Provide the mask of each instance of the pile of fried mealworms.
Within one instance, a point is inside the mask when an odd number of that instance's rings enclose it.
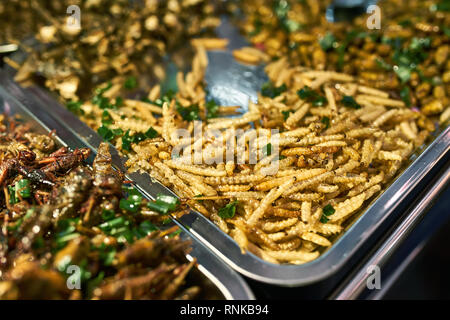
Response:
[[[130,76],[135,77],[141,88],[164,78],[165,74],[165,57],[172,55],[171,59],[181,67],[190,53],[182,43],[194,36],[210,34],[221,21],[217,16],[217,8],[208,1],[202,0],[175,0],[163,1],[151,0],[132,2],[125,0],[118,1],[106,0],[71,1],[31,0],[6,0],[0,4],[0,24],[2,28],[0,43],[17,43],[27,54],[26,60],[19,65],[11,59],[6,60],[19,70],[15,79],[24,84],[33,80],[38,81],[43,78],[46,87],[58,93],[63,100],[77,100],[90,94],[95,86],[105,81],[122,82]],[[67,7],[77,5],[80,10],[80,28],[73,28],[70,23],[72,18],[66,13]]]

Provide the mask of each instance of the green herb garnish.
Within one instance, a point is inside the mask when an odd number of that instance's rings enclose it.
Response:
[[[335,213],[335,209],[329,204],[322,208],[323,214],[320,220],[322,223],[326,223],[330,220],[329,219],[328,217]]]
[[[13,186],[8,186],[9,198],[9,204],[15,204],[19,202],[19,198],[18,200],[16,196],[15,187]]]
[[[127,130],[127,131],[122,137],[122,149],[127,151],[131,151],[131,144],[134,143],[138,143],[147,139],[152,139],[158,136],[158,132],[151,127],[144,133],[136,133],[135,135],[131,136],[129,135],[130,131],[131,130]]]
[[[446,12],[450,12],[450,1],[448,0],[441,0],[441,2],[437,3],[435,6],[435,10],[440,11]]]
[[[177,236],[183,231],[180,229],[177,230],[168,235],[169,238],[172,238]]]
[[[159,193],[155,201],[147,203],[147,207],[154,211],[158,212],[165,215],[172,211],[174,211],[180,203],[178,198],[171,196],[160,194]]]
[[[177,111],[185,121],[190,121],[199,120],[200,118],[199,113],[199,109],[198,105],[193,105],[186,107],[182,107],[181,105],[177,104],[176,109]]]
[[[269,143],[262,149],[263,157],[265,157],[270,156],[272,153],[272,145],[273,144]]]
[[[15,183],[15,187],[16,195],[20,196],[22,198],[30,198],[31,196],[31,192],[30,181],[27,179],[21,179]]]
[[[325,129],[328,129],[330,126],[330,121],[329,117],[325,116],[323,118],[322,116],[321,123],[325,124]]]
[[[254,28],[254,30],[248,33],[250,34],[247,34],[251,37],[253,37],[260,33],[262,29],[263,25],[263,24],[260,19],[256,19],[253,24]]]
[[[99,129],[98,127],[97,133],[101,136],[103,140],[108,141],[108,142],[113,140],[115,136],[114,132],[106,126],[102,125]]]
[[[101,121],[103,126],[104,125],[111,125],[113,122],[113,120],[111,116],[108,112],[107,110],[104,110],[102,114]]]
[[[285,111],[281,111],[281,112],[283,116],[285,122],[289,117],[290,114],[294,112],[294,110],[289,110]]]
[[[92,103],[99,106],[102,109],[107,109],[109,108],[112,109],[116,107],[110,103],[109,99],[102,95],[112,87],[112,83],[108,82],[107,86],[103,88],[96,89],[96,93],[92,99]]]
[[[124,83],[124,88],[129,89],[127,90],[135,89],[137,86],[137,81],[136,77],[132,76],[131,76],[127,78]]]
[[[82,103],[81,101],[69,101],[66,105],[66,106],[68,109],[70,111],[75,114],[79,115],[83,115],[84,113],[85,112],[81,109]]]
[[[410,93],[410,91],[409,87],[405,86],[404,86],[400,92],[400,96],[405,103],[408,108],[411,104]]]
[[[336,38],[335,37],[332,33],[328,32],[326,35],[319,40],[319,43],[321,47],[324,51],[327,51],[333,48],[334,43],[336,42]]]
[[[216,118],[220,107],[219,106],[214,100],[211,100],[206,103],[207,115],[207,119]]]
[[[307,101],[312,103],[313,106],[323,106],[329,101],[323,96],[322,96],[315,91],[310,88],[306,86],[305,87],[298,91],[297,93],[299,97],[303,100],[307,100]]]
[[[344,96],[341,101],[342,104],[347,107],[355,109],[360,109],[361,107],[354,99],[353,97],[349,96]]]
[[[224,207],[219,209],[218,214],[222,219],[229,219],[234,217],[236,211],[236,207],[238,203],[238,201],[235,201],[231,202]]]

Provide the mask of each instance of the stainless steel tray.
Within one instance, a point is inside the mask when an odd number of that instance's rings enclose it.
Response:
[[[450,155],[450,127],[447,127],[419,156],[415,158],[409,166],[369,207],[333,245],[317,259],[304,265],[277,265],[264,261],[250,253],[242,254],[240,248],[233,239],[224,233],[209,220],[199,213],[193,210],[175,222],[186,227],[191,236],[199,240],[219,257],[233,268],[249,278],[262,282],[282,286],[303,286],[324,280],[334,275],[346,265],[353,263],[358,253],[367,243],[369,238],[379,236],[386,228],[381,228],[393,217],[396,210],[400,208],[403,201],[413,194],[421,182],[425,181],[427,176],[437,164]],[[5,74],[0,74],[0,82],[15,96],[22,100],[27,98],[34,101],[28,105],[35,106],[40,119],[44,122],[47,115],[43,115],[41,110],[47,110],[59,124],[54,123],[55,127],[64,127],[71,137],[65,137],[66,132],[61,132],[62,138],[71,141],[74,146],[88,146],[95,149],[102,139],[90,128],[51,97],[46,90],[38,87],[21,88],[16,84]],[[133,173],[127,175],[147,197],[154,199],[158,193],[174,195],[170,190],[152,179],[146,174]],[[116,166],[124,170],[123,161],[114,150],[113,159]]]
[[[66,112],[61,113],[53,111],[67,111],[62,107],[54,103],[48,106],[37,103],[34,98],[9,81],[4,73],[0,72],[0,112],[10,115],[20,115],[22,119],[29,123],[35,132],[47,134],[52,130],[56,130],[57,139],[60,144],[72,148],[79,148],[88,147],[92,149],[92,154],[88,161],[92,161],[96,153],[96,148],[101,141],[95,133],[70,114]],[[203,291],[201,299],[226,299],[247,300],[254,299],[254,295],[244,280],[233,270],[222,262],[215,256],[202,244],[188,233],[182,225],[180,225],[183,231],[180,235],[182,239],[192,241],[192,252],[186,256],[189,261],[196,257],[199,265],[189,277],[188,281],[202,284]],[[76,135],[82,132],[84,139]],[[62,117],[63,121],[59,121],[57,117]],[[116,155],[114,163],[118,163]],[[150,198],[147,193],[143,194]]]

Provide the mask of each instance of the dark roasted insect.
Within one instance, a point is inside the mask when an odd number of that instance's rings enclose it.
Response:
[[[165,238],[150,221],[144,221],[144,216],[138,210],[131,214],[118,203],[122,201],[140,210],[147,207],[147,202],[135,193],[131,199],[125,199],[122,189],[123,175],[112,167],[108,144],[101,143],[91,169],[83,162],[90,154],[89,149],[70,150],[64,147],[50,153],[50,149],[39,154],[32,151],[31,142],[25,139],[22,149],[15,153],[4,151],[7,158],[0,162],[0,180],[5,196],[1,203],[0,220],[0,299],[158,299],[195,298],[200,292],[199,286],[191,287],[185,285],[186,278],[195,264],[195,260],[189,262],[186,258],[190,243],[180,241],[178,237]],[[78,267],[82,275],[78,280],[82,289],[69,290],[68,283],[70,275],[67,271],[70,266]],[[27,135],[22,126],[20,136]]]

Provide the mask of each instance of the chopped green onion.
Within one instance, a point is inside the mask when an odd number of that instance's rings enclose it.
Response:
[[[328,217],[335,213],[335,209],[329,204],[322,208],[323,214],[320,220],[322,223],[326,223],[330,220],[329,219]]]
[[[101,121],[103,126],[104,125],[111,125],[113,122],[113,120],[111,116],[108,112],[107,110],[104,110],[102,114]]]
[[[25,198],[30,198],[31,196],[31,192],[30,181],[27,179],[21,179],[15,183],[15,188],[16,194],[20,195],[20,197]]]
[[[134,76],[130,76],[125,80],[124,87],[129,90],[134,89],[137,87],[137,80]]]
[[[70,233],[72,234],[68,234],[61,237],[56,238],[56,243],[58,248],[61,248],[65,246],[68,241],[78,238],[81,235],[78,233]]]
[[[297,94],[302,100],[306,100],[310,102],[315,106],[321,106],[325,105],[328,101],[325,97],[320,95],[316,92],[307,86],[306,86],[296,92],[298,93]]]
[[[394,70],[401,82],[404,83],[408,82],[410,80],[411,76],[412,69],[408,67],[404,66],[399,66],[396,68],[394,68]]]
[[[409,87],[405,86],[404,86],[400,92],[400,96],[405,103],[408,108],[411,104],[410,93],[410,91]]]
[[[319,43],[321,47],[324,51],[326,51],[333,48],[334,43],[336,42],[336,38],[335,37],[332,33],[328,32],[326,35],[319,40]]]
[[[392,70],[393,67],[382,59],[383,58],[377,58],[376,61],[377,65],[382,69],[389,71]]]
[[[27,210],[25,215],[17,220],[17,221],[14,226],[9,226],[6,228],[10,231],[14,231],[18,230],[18,228],[22,225],[23,221],[24,221],[31,217],[31,216],[34,212],[34,208],[32,208]]]
[[[102,126],[98,128],[97,133],[101,136],[103,140],[108,141],[108,142],[114,139],[115,135],[114,135],[113,131],[103,125]]]
[[[349,96],[344,96],[341,101],[342,104],[347,107],[355,109],[360,109],[361,107],[354,99],[353,97]]]
[[[115,100],[115,107],[117,107],[117,108],[122,106],[123,104],[123,98],[121,97],[117,97]]]
[[[281,111],[282,114],[285,121],[288,119],[290,114],[294,112],[294,110],[289,110],[285,111]]]
[[[9,198],[9,204],[15,204],[19,202],[20,201],[16,198],[16,194],[14,186],[8,186]]]
[[[236,211],[236,207],[238,203],[238,201],[235,201],[231,202],[224,207],[219,209],[218,214],[222,219],[229,219],[234,217]]]
[[[166,214],[176,209],[179,204],[179,200],[178,198],[166,195],[158,194],[157,198],[155,201],[147,203],[147,207],[153,210],[162,214]]]
[[[176,109],[177,111],[182,117],[185,121],[190,121],[199,120],[200,118],[199,113],[200,111],[198,105],[194,105],[196,104],[186,107],[182,107],[182,106],[177,104]]]
[[[110,230],[114,228],[117,228],[122,227],[126,224],[127,220],[126,221],[125,217],[121,216],[105,222],[99,225],[99,228],[103,230]]]
[[[139,205],[138,205],[133,201],[126,199],[120,199],[119,206],[122,209],[133,213],[137,213],[139,208]]]
[[[324,125],[325,123],[325,129],[328,129],[330,126],[330,121],[329,117],[325,116],[323,117],[322,117],[321,121]]]
[[[209,119],[218,117],[217,116],[217,112],[218,113],[220,107],[219,106],[214,100],[211,100],[206,103],[207,114],[207,118]]]
[[[106,221],[113,219],[115,216],[115,212],[113,210],[109,210],[103,209],[102,212],[102,218],[105,222]]]
[[[127,130],[124,136],[122,136],[122,149],[127,151],[131,151],[131,144],[133,141],[129,134],[130,130]]]
[[[144,236],[146,236],[152,233],[153,232],[158,230],[158,229],[154,224],[149,221],[145,221],[140,224],[138,229],[140,234],[141,233]]]
[[[152,127],[151,127],[145,132],[145,136],[150,139],[156,138],[158,136],[158,132]]]
[[[175,237],[181,233],[183,231],[180,229],[177,230],[168,235],[169,238],[171,238]]]
[[[272,145],[273,144],[269,143],[263,148],[263,151],[262,149],[263,157],[266,157],[271,155],[272,153]]]
[[[287,91],[287,86],[284,84],[278,87],[273,86],[270,82],[264,83],[261,89],[261,93],[262,95],[267,97],[274,98],[280,95],[284,92]]]
[[[81,115],[84,114],[84,111],[81,109],[82,103],[81,101],[69,101],[66,105],[67,109],[73,113],[78,115],[81,114]]]
[[[108,251],[104,253],[102,254],[104,255],[100,255],[100,259],[102,260],[104,265],[107,266],[113,265],[112,264],[113,262],[116,254],[116,250],[114,249],[110,250],[112,251]]]

